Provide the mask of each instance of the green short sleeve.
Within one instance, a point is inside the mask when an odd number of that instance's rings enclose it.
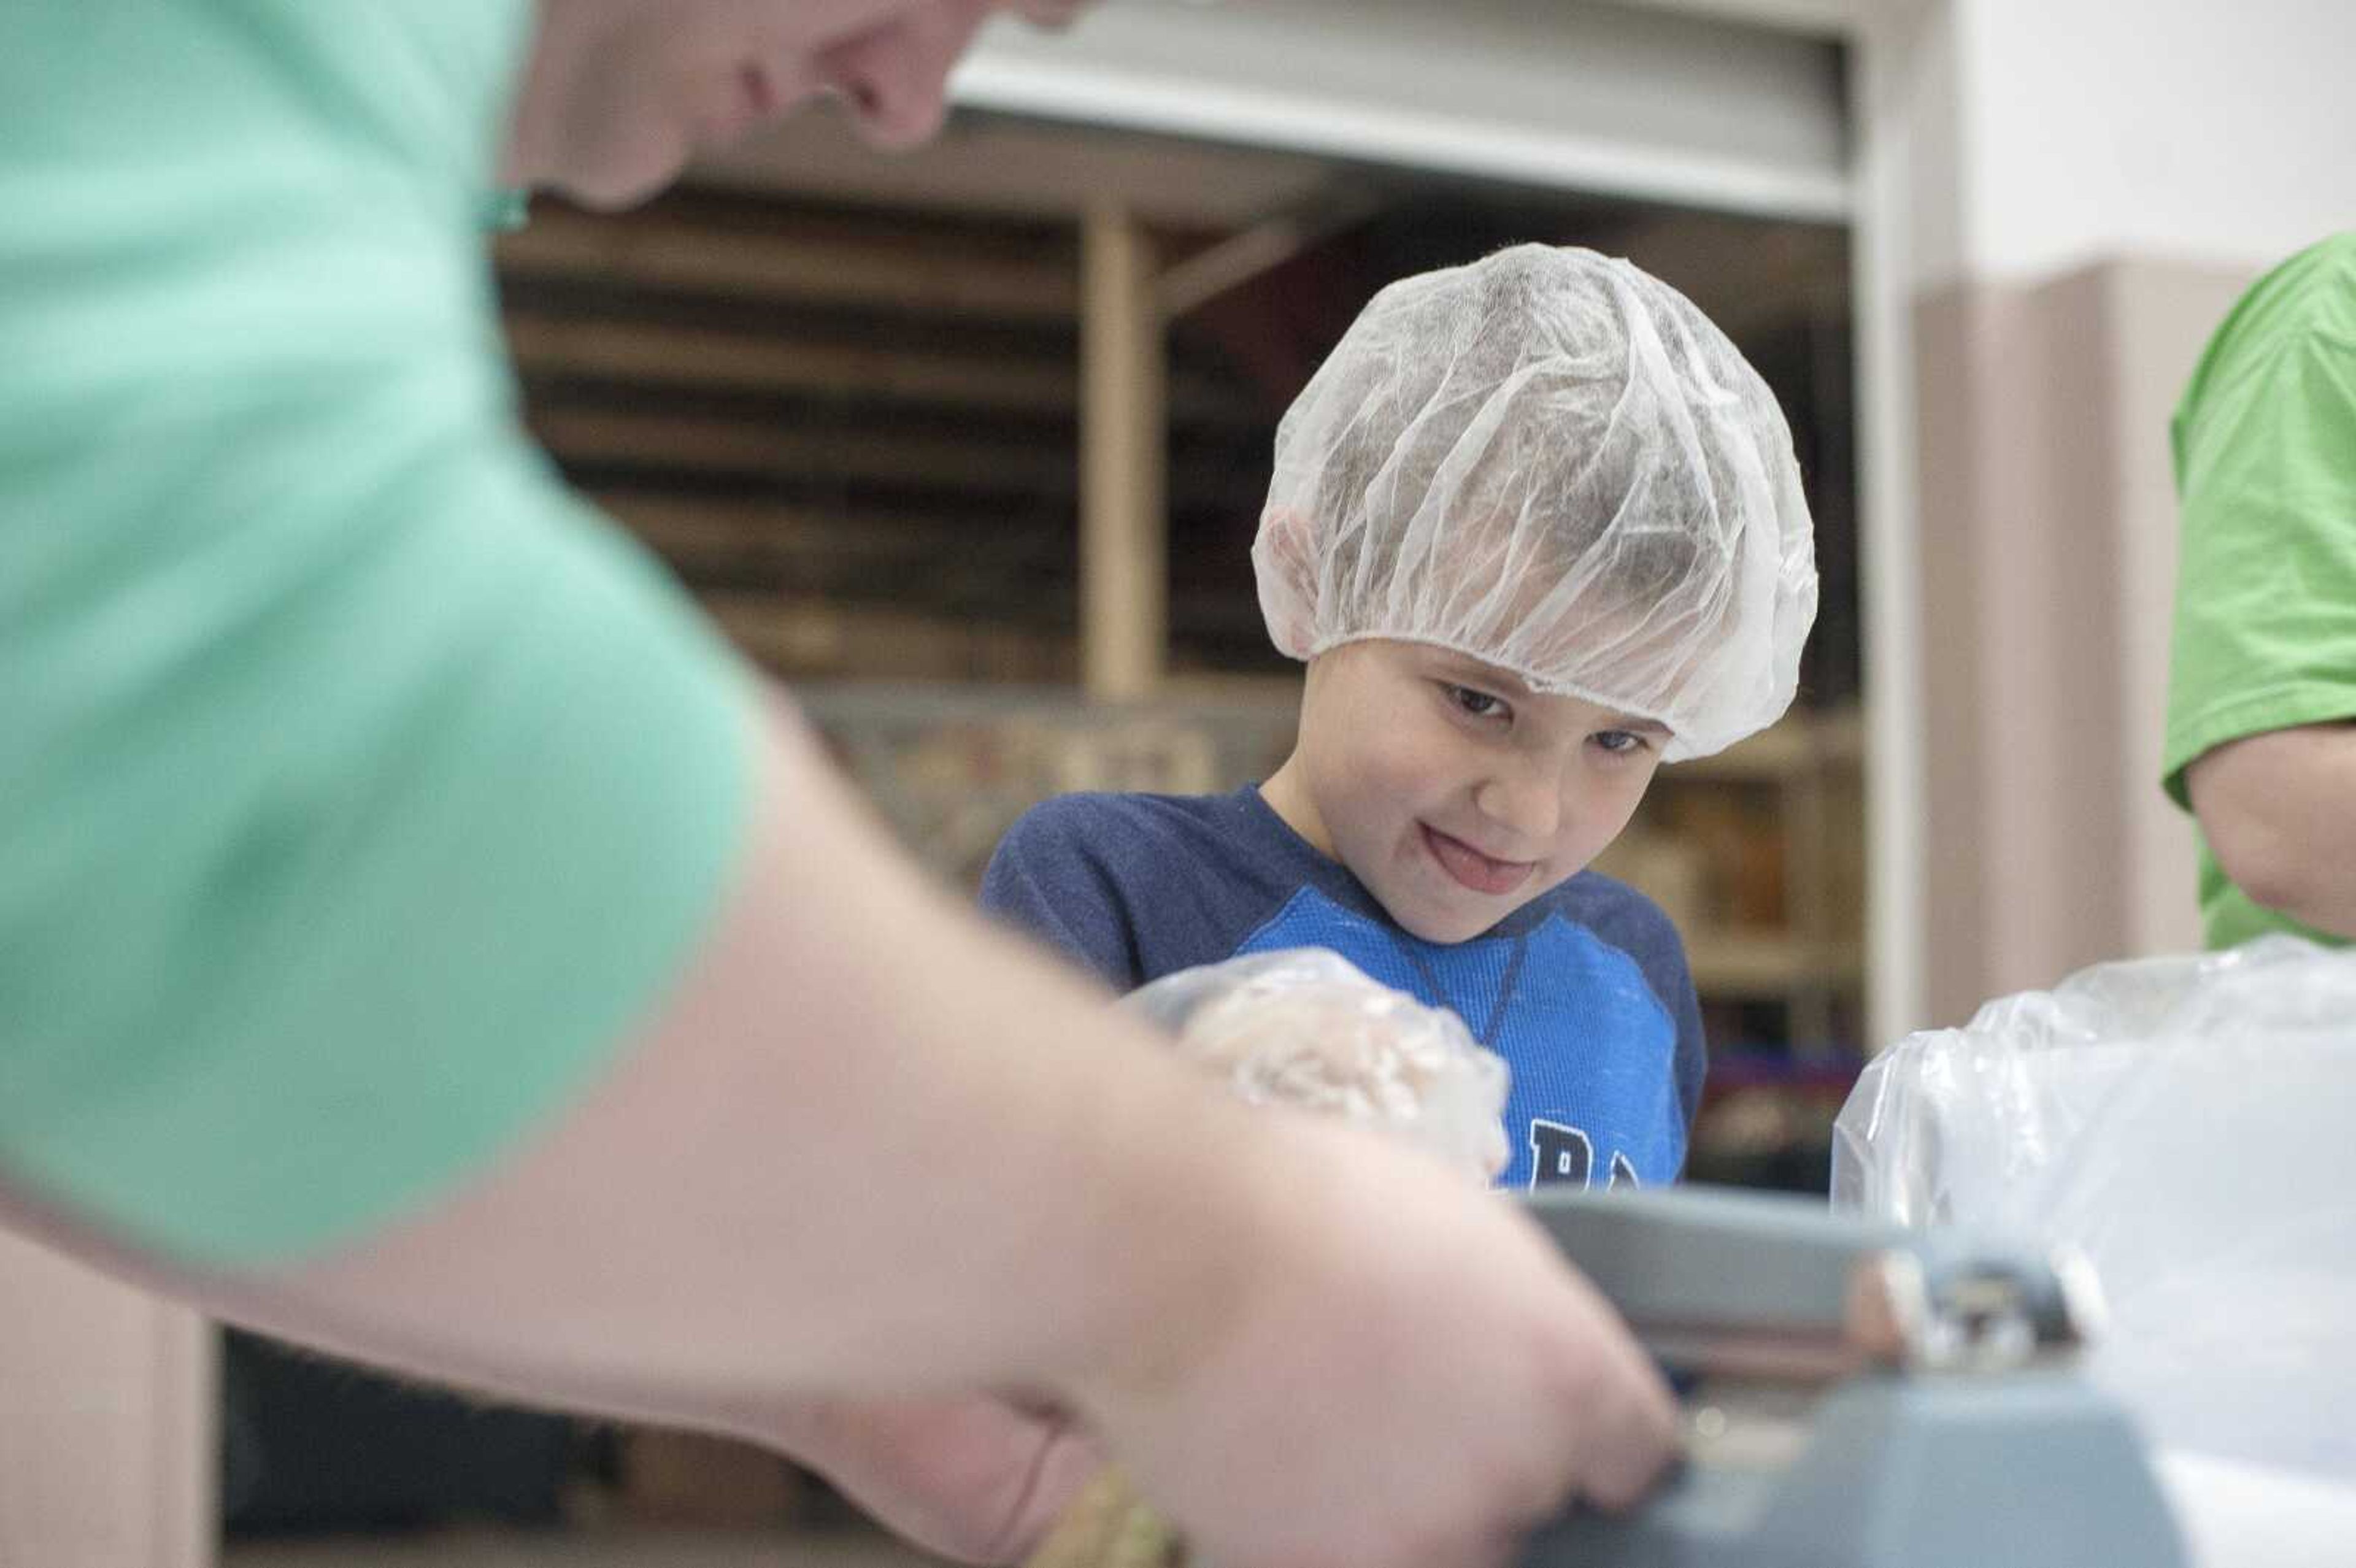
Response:
[[[518,429],[477,221],[530,13],[519,0],[100,5],[30,0],[0,16],[0,1169],[129,1240],[212,1264],[276,1260],[360,1235],[477,1173],[583,1091],[662,1002],[723,899],[749,813],[750,681],[656,566],[563,488]]]
[[[2356,718],[2356,235],[2317,245],[2276,271],[2246,294],[2212,340],[2180,405],[2173,430],[2181,513],[2181,539],[2164,760],[2164,787],[2185,805],[2184,769],[2216,745],[2262,731]],[[2213,944],[2294,927],[2252,903],[2228,882],[2203,848],[2203,903]]]

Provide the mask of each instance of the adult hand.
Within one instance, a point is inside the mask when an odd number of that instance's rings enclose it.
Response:
[[[1258,1229],[1250,1270],[1232,1275],[1200,1319],[1165,1318],[1158,1339],[1082,1399],[1113,1452],[1209,1560],[1229,1568],[1474,1568],[1505,1560],[1522,1533],[1576,1498],[1612,1511],[1637,1501],[1673,1452],[1676,1407],[1657,1371],[1608,1305],[1510,1203],[1466,1185],[1427,1157],[1349,1130],[1301,1121],[1272,1129],[1266,1181],[1288,1195]]]
[[[1104,1465],[1103,1456],[1065,1414],[986,1396],[961,1399],[811,1402],[755,1426],[752,1432],[818,1471],[893,1531],[924,1548],[958,1561],[990,1565],[1021,1561],[1041,1541],[1076,1495]]]

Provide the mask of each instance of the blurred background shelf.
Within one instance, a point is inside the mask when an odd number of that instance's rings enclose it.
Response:
[[[1862,979],[1862,954],[1857,947],[1813,946],[1783,935],[1757,936],[1704,931],[1687,935],[1688,958],[1697,987],[1702,992],[1735,996],[1782,996],[1804,987],[1854,987]]]

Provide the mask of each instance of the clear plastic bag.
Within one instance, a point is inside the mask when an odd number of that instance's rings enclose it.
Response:
[[[2110,1310],[2090,1371],[2130,1407],[2159,1445],[2356,1480],[2356,955],[2273,936],[2223,954],[2107,964],[2078,974],[2050,993],[2028,993],[1988,1003],[1966,1028],[1912,1035],[1869,1063],[1836,1124],[1835,1206],[1907,1224],[1952,1223],[2077,1248],[2096,1268]]]
[[[1285,1105],[1387,1130],[1489,1182],[1504,1170],[1510,1152],[1502,1123],[1509,1074],[1504,1060],[1476,1043],[1458,1016],[1378,984],[1335,954],[1312,948],[1248,955],[1173,974],[1133,992],[1125,1002],[1175,1035],[1180,1055],[1217,1077],[1247,1103]]]

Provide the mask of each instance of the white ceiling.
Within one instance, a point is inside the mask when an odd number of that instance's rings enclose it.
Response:
[[[957,116],[937,144],[910,155],[871,153],[830,112],[811,112],[701,170],[718,181],[846,198],[1066,216],[1096,197],[1118,197],[1154,222],[1227,229],[1297,205],[1326,184],[1334,159],[1767,216],[1837,220],[1848,208],[1847,114],[1837,45],[1824,37],[1674,11],[1677,0],[1235,0],[1209,6],[1175,0],[1103,0],[1066,34],[1043,35],[1012,21],[997,22],[952,83],[958,104],[999,113]],[[1113,134],[1065,135],[1059,123]]]
[[[1370,162],[1776,217],[1838,219],[1848,209],[1847,109],[1840,43],[1827,35],[1598,0],[1236,0],[1210,6],[1163,0],[1102,0],[1065,35],[1045,35],[1007,20],[995,25],[953,80],[959,103],[1017,113],[1213,138]]]

